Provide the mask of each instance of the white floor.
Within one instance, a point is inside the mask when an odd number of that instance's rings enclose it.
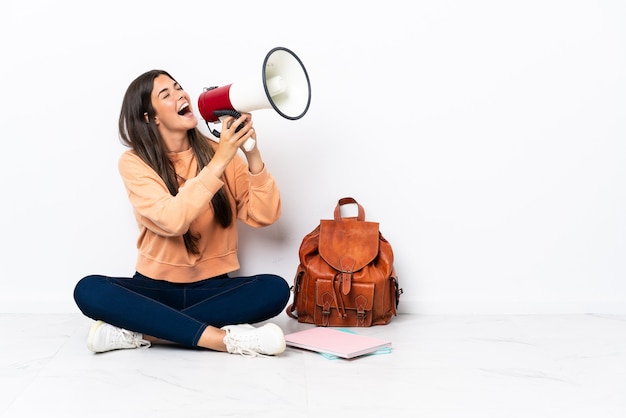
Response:
[[[578,315],[546,316],[438,316],[399,315],[389,325],[356,330],[360,333],[391,339],[395,345],[391,353],[346,360],[330,360],[318,354],[292,349],[274,358],[246,358],[236,355],[166,346],[93,354],[86,349],[85,340],[91,321],[79,314],[46,315],[36,314],[0,314],[1,339],[0,350],[0,417],[294,417],[427,417],[533,417],[565,417],[626,418],[626,316]],[[288,332],[307,328],[282,314],[276,321]]]

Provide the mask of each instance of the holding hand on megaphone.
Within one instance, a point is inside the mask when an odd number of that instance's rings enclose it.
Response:
[[[237,111],[233,110],[221,110],[219,111],[214,111],[214,114],[218,117],[220,121],[224,121],[227,117],[231,117],[237,119],[241,118],[241,113]],[[255,139],[249,138],[243,145],[245,151],[249,152],[254,148],[255,144]],[[245,125],[242,123],[236,127],[235,132],[239,132]],[[221,134],[213,129],[212,134],[219,138]],[[229,121],[228,124],[228,128],[230,128],[233,121]]]
[[[284,118],[292,120],[300,119],[308,110],[311,98],[311,88],[307,72],[299,58],[291,51],[282,47],[276,47],[267,54],[264,61],[260,78],[252,76],[250,80],[219,87],[213,87],[205,88],[198,100],[198,109],[203,119],[207,122],[220,122],[227,116],[237,117],[238,113],[243,112],[247,113],[257,109],[272,108]],[[254,142],[246,143],[243,148],[248,151],[254,147]],[[212,134],[219,138],[221,133],[211,129]]]
[[[256,142],[256,133],[254,129],[251,114],[249,113],[239,114],[238,111],[236,115],[227,115],[222,117],[223,123],[225,128],[220,135],[220,141],[228,141],[232,140],[234,142],[240,141],[244,138],[248,138],[243,143],[243,147],[246,152],[250,152],[255,148]]]

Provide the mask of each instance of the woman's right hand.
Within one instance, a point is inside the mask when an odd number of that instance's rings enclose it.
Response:
[[[219,170],[219,174],[215,173],[217,177],[221,176],[226,167],[246,141],[254,135],[254,130],[251,115],[248,113],[243,113],[238,119],[231,116],[226,117],[222,122],[223,128],[220,134],[220,139],[214,156],[209,165],[214,164],[215,168]],[[241,129],[238,132],[236,128],[242,125]]]

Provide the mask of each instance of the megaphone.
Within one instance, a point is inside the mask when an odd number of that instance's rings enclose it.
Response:
[[[239,117],[241,112],[249,113],[254,110],[273,108],[278,114],[287,119],[292,120],[300,119],[308,110],[311,98],[311,90],[310,81],[306,70],[300,59],[289,49],[282,47],[276,47],[269,51],[264,59],[260,81],[256,78],[219,87],[215,86],[204,89],[198,100],[198,107],[200,114],[208,126],[209,122],[218,123],[227,116]],[[256,143],[250,137],[243,146],[249,152]],[[219,132],[211,130],[212,134],[219,138]]]

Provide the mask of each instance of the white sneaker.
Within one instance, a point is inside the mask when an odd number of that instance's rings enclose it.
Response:
[[[101,321],[96,321],[90,329],[87,342],[88,349],[95,353],[99,353],[119,349],[142,348],[150,347],[151,343],[143,338],[142,334],[119,328]]]
[[[254,357],[258,355],[274,355],[282,353],[286,347],[284,335],[280,327],[272,323],[256,328],[248,324],[230,325],[220,328],[226,331],[226,335],[223,340],[229,353],[240,354],[247,357]]]

